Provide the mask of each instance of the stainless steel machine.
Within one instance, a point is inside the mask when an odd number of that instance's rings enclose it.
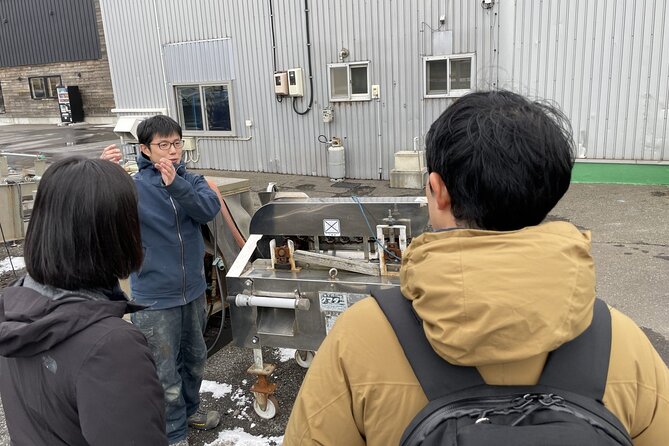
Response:
[[[0,212],[0,241],[5,242],[22,240],[25,236],[34,201],[34,197],[38,183],[46,168],[45,158],[42,154],[34,155],[4,152],[0,151],[0,208],[3,212]],[[34,158],[34,169],[26,169],[16,170],[10,169],[8,161],[11,157]]]
[[[256,397],[254,408],[262,418],[273,418],[278,405],[273,395],[276,384],[269,382],[268,378],[275,366],[263,362],[261,346],[292,348],[297,350],[296,359],[301,366],[308,366],[311,359],[339,315],[354,303],[368,296],[375,289],[399,286],[398,274],[402,256],[411,239],[425,231],[428,223],[425,197],[352,197],[348,198],[291,198],[274,200],[259,209],[251,219],[249,237],[227,274],[227,298],[230,310],[235,345],[254,349],[254,363],[248,372],[258,376],[257,381],[251,389]]]

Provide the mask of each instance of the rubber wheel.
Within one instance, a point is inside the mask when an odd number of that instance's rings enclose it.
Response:
[[[303,368],[309,368],[311,364],[314,357],[314,352],[306,350],[296,350],[294,358],[298,365]]]
[[[271,419],[275,417],[278,411],[278,402],[275,396],[269,395],[267,401],[266,409],[263,411],[260,407],[257,400],[258,399],[254,400],[253,407],[255,411],[261,418],[266,419]]]

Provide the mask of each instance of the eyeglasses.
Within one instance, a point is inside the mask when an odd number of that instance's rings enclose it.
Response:
[[[168,151],[173,145],[176,150],[180,150],[183,149],[184,144],[184,140],[179,140],[172,142],[164,141],[157,143],[151,143],[148,145],[154,145],[158,146],[159,149],[163,151]]]

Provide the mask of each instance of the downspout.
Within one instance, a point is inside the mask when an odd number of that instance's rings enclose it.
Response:
[[[418,83],[419,94],[418,95],[420,102],[419,129],[419,135],[423,136],[424,120],[424,109],[425,105],[424,90],[424,85],[426,77],[424,70],[424,63],[423,59],[425,55],[424,51],[424,16],[420,19],[419,32],[419,37],[420,41],[419,46],[419,78],[421,79]],[[417,7],[417,16],[420,16],[420,7]]]
[[[383,175],[382,147],[382,142],[381,119],[381,105],[380,98],[377,98],[377,130],[378,144],[377,142],[378,150],[377,158],[378,160],[378,170],[379,180],[381,180]]]
[[[167,115],[171,117],[170,96],[169,91],[169,87],[167,81],[165,65],[164,58],[164,53],[163,46],[161,40],[161,32],[156,1],[157,0],[153,0],[154,15],[156,26],[157,40],[160,50],[160,55],[161,69],[165,94],[166,105]]]

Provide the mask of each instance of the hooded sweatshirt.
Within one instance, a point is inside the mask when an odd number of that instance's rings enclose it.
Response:
[[[122,292],[104,292],[100,290],[69,291],[42,285],[27,277],[0,291],[0,392],[12,445],[84,446],[89,445],[166,445],[163,391],[157,377],[153,360],[145,338],[140,331],[122,319],[124,313],[143,308],[128,302]]]
[[[150,309],[165,309],[184,305],[202,296],[206,288],[206,283],[203,260],[204,256],[204,244],[200,226],[212,220],[220,209],[220,203],[216,194],[209,186],[203,176],[187,172],[183,161],[175,166],[177,175],[169,186],[164,185],[160,172],[156,169],[151,161],[140,154],[137,158],[139,171],[133,178],[138,192],[138,204],[144,260],[140,270],[130,276],[133,299],[142,304],[150,305]]]
[[[404,254],[400,274],[401,290],[423,322],[424,331],[431,346],[443,359],[453,364],[476,367],[485,381],[492,385],[533,385],[537,383],[549,352],[582,333],[591,323],[595,292],[594,262],[590,254],[590,234],[580,232],[570,223],[552,222],[516,231],[502,232],[462,229],[424,234],[414,239]],[[374,299],[368,298],[357,303],[342,314],[316,354],[294,405],[284,439],[284,445],[396,445],[410,421],[428,402],[391,327]],[[665,444],[669,435],[669,371],[641,330],[626,316],[612,308],[612,347],[604,403],[624,424],[637,446],[657,446]]]

